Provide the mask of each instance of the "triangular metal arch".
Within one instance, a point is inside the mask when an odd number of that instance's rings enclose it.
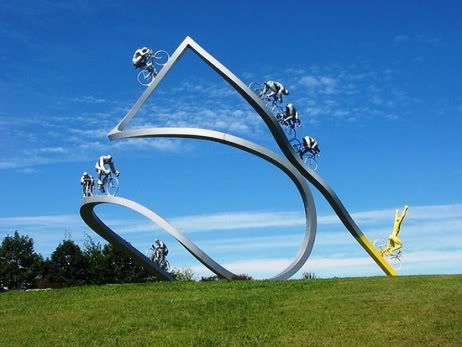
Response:
[[[266,107],[260,99],[254,96],[252,92],[242,81],[210,54],[192,39],[191,37],[187,36],[177,48],[168,61],[162,68],[152,82],[121,121],[108,133],[108,139],[112,140],[117,138],[116,134],[123,131],[127,128],[129,122],[138,112],[153,93],[159,84],[185,52],[189,48],[195,53],[233,87],[260,115],[266,113]]]

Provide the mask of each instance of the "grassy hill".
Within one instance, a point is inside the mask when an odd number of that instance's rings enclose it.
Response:
[[[9,292],[0,294],[0,346],[100,345],[199,346],[236,345],[369,346],[462,346],[462,275],[450,276],[420,276],[389,278],[384,277],[285,281],[187,282],[97,286],[30,292]]]

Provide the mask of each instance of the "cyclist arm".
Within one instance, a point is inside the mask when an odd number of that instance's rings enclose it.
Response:
[[[402,220],[406,217],[407,213],[409,207],[406,205],[405,206],[403,212],[401,216],[401,220]]]
[[[115,167],[113,162],[111,162],[110,164],[109,162],[110,168],[110,172],[114,173],[117,176],[119,176],[119,172]]]

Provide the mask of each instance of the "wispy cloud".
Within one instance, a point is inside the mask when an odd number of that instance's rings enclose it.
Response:
[[[308,88],[313,91],[317,90],[316,91],[323,94],[336,94],[337,79],[333,77],[325,76],[318,76],[308,75],[300,78],[299,84]]]
[[[168,218],[170,223],[195,239],[200,247],[222,257],[229,266],[238,272],[256,272],[256,276],[264,277],[287,265],[292,259],[268,258],[268,254],[294,254],[300,246],[303,236],[304,222],[303,213],[292,211],[284,212],[229,212],[207,215],[183,216]],[[400,235],[405,245],[404,251],[405,273],[428,273],[427,268],[434,272],[454,272],[462,251],[462,204],[419,206],[411,206]],[[335,215],[319,216],[318,232],[313,253],[305,267],[306,271],[312,270],[324,276],[381,274],[376,265],[350,235]],[[53,250],[66,232],[71,233],[75,240],[82,241],[84,231],[94,235],[77,215],[63,215],[8,217],[0,218],[0,238],[17,230],[34,238],[37,249],[47,255]],[[154,236],[164,234],[157,226],[139,220],[125,219],[105,213],[100,217],[123,236],[133,240],[141,250],[147,249]],[[371,241],[389,236],[393,220],[394,209],[355,212],[352,215]],[[184,266],[193,266],[205,274],[205,270],[189,258],[182,256],[185,252],[179,244],[170,240],[169,247],[175,256],[175,262]],[[212,238],[206,237],[204,233],[221,232]],[[258,256],[258,259],[248,259],[249,255]]]
[[[88,96],[85,96],[75,97],[70,100],[73,102],[81,103],[96,104],[103,104],[107,103],[107,100],[103,98],[99,98],[92,96],[86,95]]]
[[[353,122],[370,119],[380,118],[395,120],[405,113],[413,99],[397,88],[394,82],[395,77],[392,69],[387,69],[380,71],[365,67],[349,66],[345,67],[337,66],[330,66],[322,67],[314,66],[309,68],[299,69],[289,69],[285,71],[284,78],[291,90],[295,91],[296,106],[301,113],[303,123],[316,124],[326,120],[333,120],[337,122]]]
[[[382,276],[383,272],[378,268],[372,259],[366,256],[360,257],[345,257],[341,258],[321,257],[311,257],[299,272],[298,277],[304,272],[314,272],[317,276],[326,277],[336,276],[345,277],[351,276],[374,275]],[[446,270],[441,271],[441,264],[456,264],[462,261],[462,252],[431,252],[417,252],[407,254],[403,261],[400,273],[405,274],[457,273],[459,273],[456,267],[450,267]],[[253,274],[258,278],[272,276],[281,271],[291,263],[292,259],[288,258],[262,258],[231,262],[223,264],[224,267],[235,273]],[[192,267],[193,271],[203,276],[212,274],[200,264]]]
[[[0,143],[6,154],[0,161],[0,169],[29,168],[51,163],[89,160],[88,155],[89,150],[106,152],[111,150],[126,151],[138,150],[132,155],[143,155],[144,151],[175,151],[178,146],[166,139],[124,141],[109,143],[107,134],[130,108],[133,100],[113,101],[97,95],[83,95],[59,101],[58,109],[51,114],[44,114],[29,116],[0,115],[0,127],[8,130],[4,138],[0,139]],[[328,120],[339,122],[356,122],[364,119],[381,117],[392,121],[400,118],[414,98],[396,88],[393,71],[389,69],[382,71],[374,71],[369,68],[326,66],[328,67],[294,68],[279,73],[291,92],[290,101],[294,100],[304,123],[315,124]],[[181,82],[166,95],[159,92],[162,97],[150,99],[130,123],[131,128],[150,127],[195,127],[222,131],[256,141],[270,141],[262,136],[267,133],[264,123],[250,106],[228,85],[195,79]],[[21,144],[21,146],[10,146],[12,142]],[[265,77],[260,77],[262,83]]]
[[[80,224],[80,216],[76,215],[46,215],[42,216],[33,216],[11,217],[4,217],[0,218],[0,226],[5,227],[9,227],[13,226],[17,227],[38,226],[46,227],[56,225],[62,226],[63,225],[67,226],[73,224]]]
[[[395,36],[392,41],[396,45],[398,45],[406,43],[414,43],[426,45],[431,46],[436,46],[441,43],[441,38],[439,37],[420,34],[418,35],[412,35],[404,34],[403,33]]]
[[[188,232],[194,232],[216,230],[224,230],[285,227],[305,226],[305,218],[302,212],[294,211],[244,212],[226,212],[214,214],[193,215],[169,218],[170,223]],[[432,229],[438,224],[446,229],[451,227],[462,228],[462,204],[452,204],[449,205],[412,206],[406,218],[406,228],[416,229],[423,226],[422,221]],[[13,224],[18,226],[60,224],[67,224],[81,219],[76,215],[59,215],[51,216],[0,217],[0,226],[6,226]],[[352,218],[359,224],[392,225],[395,209],[383,209],[351,213]],[[341,225],[339,218],[334,214],[318,216],[318,224],[328,226]],[[133,224],[127,220],[127,232],[138,232],[152,230],[152,225],[148,223]],[[124,222],[119,222],[122,227]]]

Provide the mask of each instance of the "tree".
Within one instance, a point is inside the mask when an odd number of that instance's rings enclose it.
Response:
[[[111,283],[138,282],[144,282],[153,279],[151,275],[141,266],[136,263],[133,259],[117,248],[115,248],[110,244],[105,244],[103,248],[103,253],[106,260],[106,275]]]
[[[87,279],[88,283],[94,284],[98,284],[111,283],[111,279],[109,278],[108,263],[107,259],[103,251],[102,245],[98,242],[94,242],[92,238],[87,234],[86,235],[83,252],[88,261],[87,275]]]
[[[49,275],[52,282],[65,286],[78,285],[84,284],[87,279],[88,259],[75,242],[71,240],[63,240],[58,246],[52,254],[50,259],[51,270]]]
[[[25,289],[35,287],[37,282],[40,278],[41,264],[42,266],[43,261],[42,257],[34,251],[34,244],[33,239],[27,236],[21,236],[16,230],[14,235],[5,237],[0,247],[0,286],[9,288],[10,289]]]

